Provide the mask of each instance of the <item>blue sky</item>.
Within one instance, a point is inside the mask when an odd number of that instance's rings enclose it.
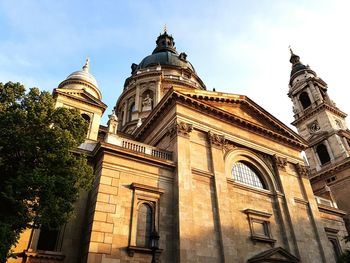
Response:
[[[350,87],[345,76],[349,75],[350,47],[349,27],[350,23],[350,2],[338,0],[324,1],[320,0],[298,1],[275,0],[237,1],[172,1],[144,0],[121,1],[113,0],[79,1],[1,0],[0,5],[0,82],[15,81],[22,82],[28,88],[34,86],[51,91],[72,72],[80,69],[89,55],[91,62],[90,70],[97,80],[105,102],[109,107],[103,119],[104,124],[122,90],[125,78],[129,77],[131,63],[138,63],[154,49],[156,37],[161,33],[165,23],[175,39],[177,50],[188,54],[188,60],[192,63],[208,89],[246,95],[259,104],[286,124],[292,121],[292,104],[287,95],[290,69],[288,45],[292,45],[293,50],[301,57],[302,62],[311,66],[322,79],[328,83],[330,96],[341,110],[350,113],[349,97]]]

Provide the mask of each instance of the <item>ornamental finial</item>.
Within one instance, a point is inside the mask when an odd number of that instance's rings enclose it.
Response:
[[[90,59],[91,58],[87,57],[86,61],[83,67],[83,70],[87,72],[89,72],[89,69]]]
[[[167,32],[167,25],[165,23],[164,28],[164,34],[168,33]]]
[[[288,46],[288,47],[290,51],[291,55],[294,55],[293,51],[290,44],[289,46]]]

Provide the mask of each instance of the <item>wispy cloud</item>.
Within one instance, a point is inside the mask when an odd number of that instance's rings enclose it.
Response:
[[[310,65],[329,85],[329,93],[343,111],[350,112],[348,101],[350,90],[345,84],[348,68],[350,39],[348,33],[350,2],[343,0],[280,1],[274,0],[250,1],[209,1],[202,1],[200,5],[187,1],[143,1],[67,1],[39,1],[19,0],[0,2],[0,26],[3,32],[0,36],[0,81],[11,79],[48,89],[53,88],[73,71],[80,69],[87,55],[92,58],[92,71],[97,79],[107,104],[113,106],[122,89],[123,81],[130,73],[130,66],[133,62],[137,63],[154,49],[155,39],[165,23],[173,34],[179,51],[184,51],[209,89],[215,88],[222,91],[247,95],[286,123],[292,121],[292,104],[287,96],[290,68],[288,46],[292,45],[295,52],[300,55],[303,62]]]

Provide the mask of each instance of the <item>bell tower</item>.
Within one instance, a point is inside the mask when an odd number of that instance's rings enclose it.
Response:
[[[298,133],[308,142],[308,147],[305,152],[311,170],[310,179],[315,194],[319,196],[327,196],[326,186],[329,186],[340,209],[346,210],[349,216],[350,210],[350,199],[348,194],[350,190],[350,132],[347,127],[345,120],[347,114],[341,111],[329,97],[327,84],[307,65],[301,64],[300,57],[291,51],[291,56],[290,61],[292,65],[288,95],[291,99],[293,103],[294,121],[291,123],[298,129]]]

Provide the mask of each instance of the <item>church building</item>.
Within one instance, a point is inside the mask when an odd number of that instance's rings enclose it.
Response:
[[[298,129],[300,136],[246,96],[208,90],[184,52],[180,53],[176,50],[174,38],[165,31],[157,37],[155,50],[138,64],[131,64],[131,74],[125,81],[123,92],[118,99],[106,126],[100,124],[102,115],[108,107],[103,103],[102,92],[90,71],[88,59],[82,70],[72,73],[53,90],[57,106],[78,108],[90,127],[85,141],[78,150],[86,154],[94,170],[95,180],[93,189],[88,193],[82,193],[75,207],[75,216],[58,231],[39,229],[25,231],[14,250],[19,256],[7,262],[84,263],[208,262],[257,263],[269,262],[302,263],[335,263],[337,258],[346,247],[343,237],[347,235],[344,218],[350,209],[346,194],[350,190],[349,173],[350,134],[346,127],[345,116],[328,97],[326,84],[308,67],[303,65],[296,54],[291,55],[292,69],[289,94],[294,104],[294,124]],[[306,166],[300,151],[305,151],[310,167]]]

